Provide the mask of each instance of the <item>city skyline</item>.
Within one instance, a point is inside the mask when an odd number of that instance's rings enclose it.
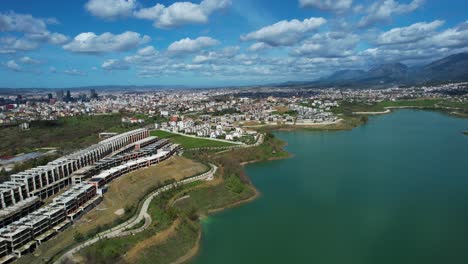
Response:
[[[367,69],[376,64],[397,62],[418,65],[455,53],[468,51],[468,21],[462,17],[467,4],[461,0],[453,1],[448,5],[442,1],[393,1],[359,1],[345,0],[333,1],[299,0],[290,1],[287,5],[281,1],[210,0],[188,2],[129,0],[50,1],[33,2],[5,0],[0,10],[0,87],[47,87],[51,88],[102,85],[171,85],[204,86],[261,84],[286,81],[313,80],[341,69]]]

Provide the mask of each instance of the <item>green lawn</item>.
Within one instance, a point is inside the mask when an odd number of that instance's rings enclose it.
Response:
[[[180,144],[185,149],[199,148],[208,147],[222,147],[235,145],[236,144],[206,139],[198,138],[194,138],[180,135],[160,130],[150,132],[152,136],[156,136],[160,138],[168,138],[174,143]]]

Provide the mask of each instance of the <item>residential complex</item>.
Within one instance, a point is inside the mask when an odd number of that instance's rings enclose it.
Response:
[[[87,148],[55,160],[44,166],[37,167],[11,176],[11,180],[0,184],[0,191],[1,207],[0,214],[0,263],[7,263],[32,251],[40,244],[66,228],[100,202],[109,182],[122,175],[137,169],[154,165],[168,158],[179,150],[179,144],[170,144],[168,140],[150,136],[148,129],[137,129],[104,140]],[[41,207],[45,199],[52,196],[52,201]]]

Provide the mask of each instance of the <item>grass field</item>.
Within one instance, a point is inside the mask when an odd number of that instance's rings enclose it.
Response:
[[[185,149],[197,148],[210,147],[222,147],[235,145],[232,143],[224,142],[207,139],[198,138],[194,138],[180,135],[160,130],[150,132],[152,136],[157,136],[161,138],[168,138],[174,143],[180,144]]]
[[[98,207],[82,217],[77,223],[56,237],[40,246],[32,255],[28,255],[20,259],[17,263],[42,263],[42,259],[49,259],[68,247],[75,243],[75,238],[78,234],[84,238],[117,223],[117,221],[130,217],[136,210],[137,205],[147,192],[155,188],[160,184],[167,180],[174,179],[178,180],[198,174],[209,170],[205,165],[182,157],[174,157],[155,166],[140,170],[121,177],[112,182],[109,190],[104,196],[104,200]],[[118,215],[114,213],[120,209],[127,209],[128,214]]]
[[[134,127],[121,127],[121,115],[103,115],[99,116],[84,116],[63,118],[55,121],[40,121],[32,122],[29,130],[22,131],[15,127],[0,128],[0,155],[12,155],[25,152],[26,153],[38,148],[45,147],[57,147],[59,150],[67,152],[88,146],[98,142],[98,133],[103,132],[123,132],[136,128]]]

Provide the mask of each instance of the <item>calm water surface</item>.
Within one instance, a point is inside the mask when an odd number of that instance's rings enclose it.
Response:
[[[198,264],[263,263],[372,264],[429,264],[433,263],[468,264],[468,137],[460,132],[468,130],[468,119],[460,119],[434,112],[411,110],[401,110],[389,115],[372,117],[367,125],[346,132],[280,132],[276,135],[289,143],[287,150],[296,155],[291,159],[254,164],[247,167],[247,173],[263,195],[257,200],[239,208],[231,209],[210,217],[204,222],[201,252],[193,262]]]

